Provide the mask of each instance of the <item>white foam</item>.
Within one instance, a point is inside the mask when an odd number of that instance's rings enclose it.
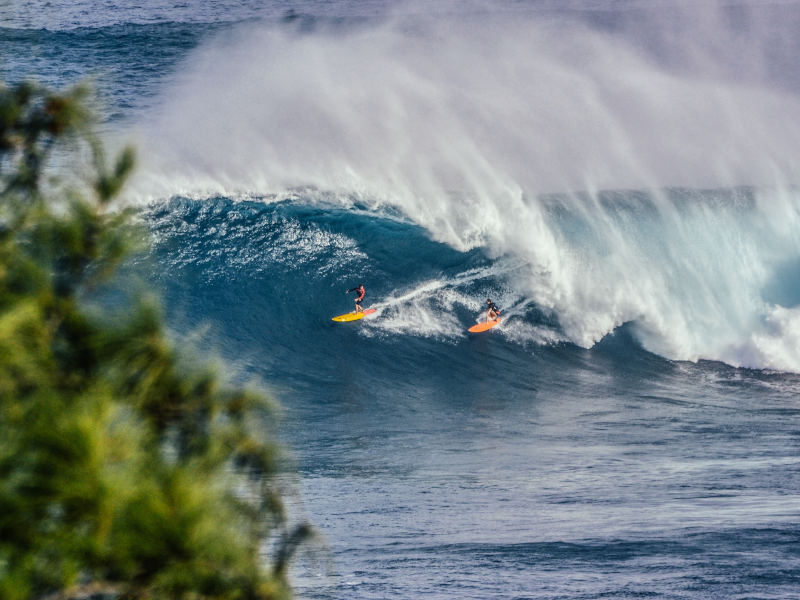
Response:
[[[463,336],[464,328],[453,312],[454,306],[474,304],[474,299],[459,290],[458,286],[466,283],[459,277],[455,280],[428,280],[416,285],[413,289],[400,291],[373,305],[378,311],[379,319],[371,320],[370,324],[374,329],[382,332],[411,334],[448,340],[454,340]],[[465,276],[471,281],[479,277],[478,272]]]

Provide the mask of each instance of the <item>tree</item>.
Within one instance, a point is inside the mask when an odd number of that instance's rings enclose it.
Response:
[[[274,482],[279,454],[262,427],[269,411],[262,393],[225,385],[211,367],[189,367],[172,347],[157,309],[139,299],[123,310],[98,309],[97,299],[141,235],[128,212],[114,206],[114,200],[134,166],[134,152],[125,148],[109,168],[102,146],[94,135],[84,86],[56,94],[29,82],[13,86],[0,85],[0,597],[8,600],[102,598],[151,599],[276,599],[290,596],[284,570],[296,545],[310,534],[308,526],[288,527]],[[43,170],[55,147],[73,155],[88,147],[93,173],[85,190],[45,180]],[[267,548],[277,539],[276,552],[268,559]]]

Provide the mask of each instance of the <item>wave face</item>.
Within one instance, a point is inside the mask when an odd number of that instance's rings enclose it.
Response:
[[[557,323],[557,337],[588,348],[626,322],[645,349],[676,360],[714,359],[738,366],[800,371],[800,317],[795,290],[800,201],[795,150],[800,139],[800,103],[791,80],[775,81],[764,64],[763,31],[774,36],[779,20],[754,22],[743,8],[736,18],[714,6],[689,13],[679,9],[617,13],[608,23],[594,13],[571,19],[558,11],[440,14],[421,19],[413,12],[389,18],[343,22],[298,16],[281,25],[259,23],[235,28],[192,54],[168,90],[158,113],[140,125],[148,162],[132,196],[150,201],[177,193],[190,197],[301,197],[304,203],[400,214],[433,238],[464,254],[477,247],[510,270],[497,272],[506,306],[535,306]],[[453,323],[453,316],[439,312],[436,323]]]
[[[290,196],[243,202],[241,208],[224,199],[170,203],[162,216],[168,223],[157,227],[160,236],[182,235],[203,214],[217,215],[210,223],[203,218],[194,243],[183,241],[172,263],[209,261],[219,251],[221,260],[204,277],[223,276],[244,267],[269,275],[274,284],[246,302],[249,311],[268,311],[286,304],[310,318],[308,336],[334,307],[349,311],[349,302],[340,298],[341,290],[364,280],[370,290],[370,302],[382,312],[366,331],[417,335],[453,342],[464,337],[464,329],[474,322],[487,295],[505,308],[506,320],[502,335],[522,346],[532,347],[567,341],[589,348],[622,325],[647,349],[667,357],[686,359],[711,358],[732,364],[793,371],[800,365],[798,353],[798,238],[793,194],[740,189],[720,191],[668,191],[657,196],[638,192],[601,193],[596,196],[548,196],[534,202],[520,204],[520,222],[537,210],[539,222],[517,223],[512,233],[518,251],[496,256],[488,249],[458,250],[430,238],[429,232],[398,213],[379,216],[353,199],[297,192]],[[531,226],[540,228],[537,235],[529,236]],[[359,208],[336,206],[352,202]],[[299,326],[293,322],[285,334]],[[295,298],[288,290],[299,288]]]

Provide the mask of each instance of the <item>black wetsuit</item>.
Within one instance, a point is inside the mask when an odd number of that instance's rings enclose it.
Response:
[[[359,292],[360,295],[355,299],[355,303],[360,306],[365,295],[365,289],[359,286],[348,290],[347,289],[347,293],[354,292]]]
[[[494,312],[497,317],[500,313],[500,309],[492,302],[488,302],[487,305],[488,310],[489,310]]]

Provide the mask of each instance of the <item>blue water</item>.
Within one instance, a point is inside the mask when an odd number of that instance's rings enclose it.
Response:
[[[756,164],[746,180],[669,187],[671,177],[694,175],[681,164],[642,163],[661,187],[532,190],[523,173],[538,169],[528,138],[541,138],[548,124],[521,135],[515,83],[498,95],[470,87],[471,105],[452,99],[450,83],[507,85],[474,56],[464,81],[458,60],[431,55],[424,86],[414,79],[398,34],[369,38],[383,27],[385,3],[196,3],[98,7],[52,2],[48,11],[19,8],[0,22],[0,75],[10,81],[26,74],[58,86],[92,73],[106,106],[104,130],[140,133],[139,205],[154,242],[134,269],[162,298],[169,324],[182,344],[223,358],[233,380],[262,380],[283,408],[278,430],[298,470],[285,476],[292,519],[310,519],[320,536],[295,563],[292,578],[302,598],[560,598],[800,598],[800,362],[796,343],[800,204],[793,172],[775,157],[776,178],[765,183]],[[768,11],[749,32],[771,49],[767,63],[746,73],[752,85],[780,91],[783,110],[794,110],[794,74],[780,71],[791,41],[773,35],[777,26]],[[620,138],[580,139],[580,146],[640,142],[636,110],[603,86],[596,88],[603,111],[622,120]],[[613,2],[573,4],[573,19],[611,35],[639,14]],[[417,4],[399,30],[425,46],[429,26],[446,42],[461,11],[443,17]],[[766,155],[797,133],[790,121],[773,130],[769,112],[750,111],[750,144]],[[404,135],[421,119],[414,159],[406,159],[400,134],[383,124],[365,127],[373,112],[401,104]],[[377,315],[352,324],[335,324],[329,318],[353,308],[349,289],[362,281]],[[506,321],[487,335],[467,335],[489,295],[505,310]],[[672,77],[684,77],[683,55],[655,43],[645,63],[663,58]],[[558,12],[552,3],[498,3],[514,19]],[[260,55],[246,40],[274,30],[300,32]],[[500,51],[489,62],[519,78],[535,66]],[[735,134],[706,165],[740,164]],[[734,114],[750,105],[738,88],[725,88],[724,108]],[[689,117],[695,104],[682,104],[664,117],[672,124]],[[719,25],[718,38],[747,16],[735,9]],[[445,132],[454,154],[427,134],[433,122]],[[491,114],[517,120],[515,126],[486,130]],[[652,123],[653,145],[671,145],[668,132]],[[355,139],[323,143],[345,123]],[[698,143],[717,141],[712,122],[698,131]],[[292,170],[289,182],[261,169],[268,156],[275,171]],[[553,161],[546,168],[570,181],[573,171]],[[186,114],[210,116],[185,128],[175,126]],[[525,188],[518,199],[504,199],[511,180]],[[789,4],[778,21],[792,23],[800,9]],[[344,72],[329,73],[330,64],[352,68],[359,86]],[[656,77],[646,78],[659,91],[677,89]],[[345,112],[341,96],[369,110]],[[389,62],[408,76],[386,79]],[[371,79],[360,79],[362,65],[377,65]],[[240,122],[256,106],[265,118]],[[646,40],[627,39],[637,57]],[[270,72],[269,85],[258,80],[260,69]],[[714,71],[723,82],[729,62]],[[313,126],[296,122],[312,114]]]

